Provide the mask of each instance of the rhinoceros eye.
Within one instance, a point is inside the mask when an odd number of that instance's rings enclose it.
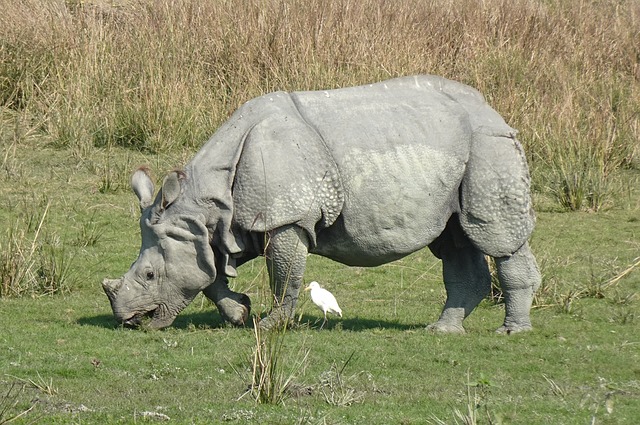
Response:
[[[149,280],[153,280],[155,277],[155,273],[152,271],[148,271],[146,274],[146,279]]]

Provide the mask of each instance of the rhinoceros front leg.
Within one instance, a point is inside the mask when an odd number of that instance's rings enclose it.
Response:
[[[218,277],[211,285],[202,291],[210,300],[214,302],[220,314],[225,321],[237,326],[242,326],[246,324],[248,320],[250,312],[251,304],[249,297],[244,294],[235,292],[229,289],[228,282],[226,277]]]
[[[269,315],[260,321],[260,326],[266,330],[274,327],[286,326],[287,322],[293,318],[294,312],[296,306],[306,264],[306,260],[308,253],[308,239],[304,230],[297,226],[291,225],[272,231],[266,247],[265,254],[273,297],[273,307]]]
[[[527,242],[512,255],[508,257],[496,258],[496,268],[505,299],[506,314],[503,326],[497,329],[498,334],[531,330],[530,311],[534,295],[541,282],[541,276],[535,259]]]

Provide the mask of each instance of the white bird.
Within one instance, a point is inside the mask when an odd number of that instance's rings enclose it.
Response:
[[[310,291],[311,301],[323,311],[324,315],[324,320],[320,328],[321,330],[327,321],[327,311],[342,317],[342,311],[338,304],[336,299],[332,293],[325,289],[321,288],[318,282],[312,281],[305,289],[305,291]]]

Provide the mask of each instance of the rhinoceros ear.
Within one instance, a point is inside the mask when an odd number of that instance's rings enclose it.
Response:
[[[153,203],[154,185],[149,175],[149,169],[146,167],[140,167],[133,173],[131,180],[131,185],[134,192],[139,200],[141,210],[147,208]]]
[[[175,170],[166,176],[163,182],[162,189],[162,208],[165,209],[174,202],[180,196],[182,188],[181,187],[181,181],[185,179],[186,177],[185,173],[179,170]]]
[[[209,243],[209,231],[200,218],[189,216],[179,216],[171,225],[166,227],[166,234],[174,239],[188,241],[192,241],[197,249],[199,264],[202,269],[214,279],[216,276],[216,270],[213,250]]]

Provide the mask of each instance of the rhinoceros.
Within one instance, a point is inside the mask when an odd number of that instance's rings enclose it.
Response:
[[[258,256],[265,256],[274,302],[271,312],[259,322],[261,327],[280,326],[293,316],[309,253],[317,254],[350,266],[375,266],[394,261],[427,246],[443,263],[443,276],[447,297],[440,318],[428,328],[444,332],[464,332],[463,321],[490,291],[490,276],[485,255],[495,258],[497,274],[504,292],[506,315],[499,332],[509,333],[531,329],[530,308],[541,277],[528,243],[535,221],[530,195],[530,177],[523,149],[511,127],[489,106],[478,91],[466,85],[436,76],[423,75],[393,79],[369,85],[323,91],[275,92],[246,102],[227,120],[184,168],[168,174],[154,199],[154,186],[145,168],[134,172],[131,185],[140,202],[141,248],[137,259],[121,279],[102,281],[117,321],[137,326],[146,315],[151,328],[167,327],[201,291],[214,302],[224,320],[236,325],[247,324],[251,305],[248,296],[228,289],[228,278],[237,276],[237,267]]]

